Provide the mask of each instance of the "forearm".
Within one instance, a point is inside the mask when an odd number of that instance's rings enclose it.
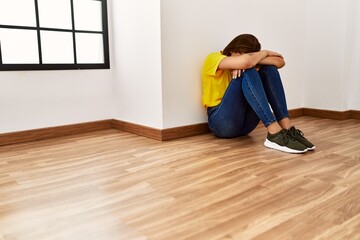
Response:
[[[231,69],[229,70],[236,69],[247,69],[256,66],[260,61],[268,56],[269,56],[269,52],[265,50],[257,52],[249,53],[238,55],[231,56],[223,59],[220,63],[218,68],[221,69]]]
[[[251,68],[256,66],[257,65],[269,56],[268,52],[265,50],[263,51],[255,52],[251,53],[247,53],[243,55],[244,60],[243,60],[245,64],[245,69]]]
[[[281,68],[285,66],[285,62],[284,59],[280,56],[270,56],[266,57],[260,61],[259,61],[258,65],[273,65],[278,68]]]

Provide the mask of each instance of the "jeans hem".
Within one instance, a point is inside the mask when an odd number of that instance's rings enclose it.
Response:
[[[278,122],[286,118],[289,118],[289,115],[287,114],[284,115],[278,118],[277,119]]]

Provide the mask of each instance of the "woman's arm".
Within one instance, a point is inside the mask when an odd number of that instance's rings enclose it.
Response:
[[[269,57],[267,57],[263,59],[260,61],[259,61],[258,65],[273,65],[278,68],[281,68],[285,66],[285,62],[282,56],[277,57],[273,56]]]
[[[225,70],[229,70],[238,69],[242,70],[254,67],[258,64],[260,64],[262,60],[265,60],[266,58],[275,57],[282,58],[281,54],[272,51],[266,50],[262,50],[258,52],[256,52],[243,54],[239,55],[235,55],[228,57],[224,58],[220,63],[218,67],[218,69]]]

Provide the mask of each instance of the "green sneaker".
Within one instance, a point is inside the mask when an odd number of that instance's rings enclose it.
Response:
[[[270,134],[269,132],[267,138],[264,143],[266,147],[278,150],[289,153],[303,153],[307,151],[308,151],[307,147],[303,144],[296,140],[293,136],[288,133],[288,130],[282,130],[275,134]]]
[[[308,150],[313,150],[315,149],[315,145],[313,144],[308,140],[304,137],[304,133],[301,130],[297,129],[293,126],[288,130],[288,131],[290,135],[296,139],[298,141],[307,147]]]

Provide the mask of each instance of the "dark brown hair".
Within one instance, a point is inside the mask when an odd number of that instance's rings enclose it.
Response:
[[[256,37],[250,34],[241,34],[233,39],[225,48],[222,53],[222,54],[227,56],[231,56],[231,52],[242,53],[257,52],[261,50],[261,45]]]

